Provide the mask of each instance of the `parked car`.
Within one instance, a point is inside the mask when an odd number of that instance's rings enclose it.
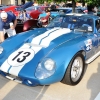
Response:
[[[3,11],[9,12],[9,11],[13,12],[17,17],[20,12],[21,11],[31,6],[32,6],[33,2],[28,2],[23,5],[19,6],[12,5],[8,6],[0,7],[0,10]]]
[[[0,6],[0,12],[4,10],[3,9],[10,7],[5,5],[4,6]]]
[[[29,86],[44,85],[48,85],[57,82],[61,81],[65,84],[71,85],[75,85],[79,83],[83,77],[85,68],[87,64],[91,63],[94,59],[100,55],[100,18],[97,16],[91,15],[85,14],[87,15],[73,14],[69,14],[67,15],[60,15],[55,18],[46,28],[37,28],[24,32],[21,33],[7,39],[2,43],[0,45],[0,74],[7,78]]]
[[[29,13],[32,18],[34,19],[38,19],[40,14],[43,13],[43,12],[47,6],[33,6],[25,9],[27,13]]]
[[[16,28],[16,33],[18,33],[22,32],[27,31],[33,28],[39,28],[41,26],[38,26],[38,20],[30,19],[23,22],[22,20],[18,19],[17,20],[17,24],[15,30]]]
[[[33,7],[29,7],[25,9],[26,11],[26,13],[30,14],[30,19],[25,21],[23,21],[20,19],[19,18],[17,19],[18,21],[16,29],[17,33],[29,30],[33,28],[36,28],[41,27],[43,26],[38,24],[39,19],[38,18],[41,13],[45,10],[46,6],[31,6]],[[46,17],[40,19],[42,20],[47,19],[47,22],[42,24],[46,24],[49,23],[49,19],[47,15]]]
[[[22,8],[19,6],[9,6],[3,9],[3,11],[9,12],[10,11],[16,15],[17,17]]]
[[[62,8],[58,8],[53,11],[51,11],[51,17],[54,18],[58,15],[61,14],[67,14],[72,13],[72,7],[60,7]],[[84,10],[82,8],[78,7],[75,8],[75,13],[85,14]]]

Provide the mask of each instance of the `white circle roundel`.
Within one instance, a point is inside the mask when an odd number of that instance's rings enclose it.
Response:
[[[27,49],[23,48],[25,49],[20,49],[12,53],[8,58],[8,63],[12,66],[20,66],[25,64],[32,60],[32,59],[34,56],[34,51],[31,49]]]

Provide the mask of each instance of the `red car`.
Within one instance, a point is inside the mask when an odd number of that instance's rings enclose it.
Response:
[[[43,14],[43,12],[47,6],[32,6],[30,7],[29,7],[25,9],[27,13],[29,13],[32,18],[34,19],[38,19],[39,16],[42,12]]]
[[[9,11],[13,12],[17,17],[19,13],[22,8],[19,6],[7,6],[9,7],[2,9],[7,12]]]
[[[0,7],[0,12],[4,10],[4,9],[10,7],[5,5]]]
[[[17,33],[24,31],[26,31],[32,28],[40,27],[42,27],[38,25],[38,18],[41,13],[43,13],[43,12],[47,6],[33,6],[29,7],[25,9],[27,13],[29,13],[31,17],[32,18],[24,22],[20,19],[18,19],[18,23],[16,29]],[[46,17],[43,19],[48,19],[48,17]],[[44,24],[48,23],[46,22],[47,23],[42,23]]]

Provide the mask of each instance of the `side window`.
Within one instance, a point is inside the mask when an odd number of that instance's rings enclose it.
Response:
[[[97,32],[100,32],[100,19],[98,19],[97,21],[96,19],[96,24]]]

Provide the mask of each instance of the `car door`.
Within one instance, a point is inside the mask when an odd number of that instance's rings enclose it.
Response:
[[[88,23],[89,26],[87,28],[88,30],[86,34],[86,40],[84,41],[85,45],[85,47],[87,58],[90,58],[91,57],[97,53],[98,53],[99,49],[98,47],[99,45],[99,37],[97,36],[100,36],[100,35],[97,34],[95,30],[96,30],[95,24],[95,20],[93,19],[88,19],[87,23]],[[89,21],[90,21],[90,22],[89,23]]]
[[[90,38],[91,38],[92,42],[92,51],[95,55],[96,54],[100,51],[100,31],[99,30],[100,28],[98,28],[100,25],[100,21],[99,19],[99,24],[98,22],[97,24],[98,20],[93,20],[93,32],[87,37]]]
[[[95,20],[95,34],[96,32],[95,36],[96,34],[98,41],[98,47],[96,48],[99,48],[95,51],[98,52],[100,51],[100,19],[96,19],[98,20]]]

